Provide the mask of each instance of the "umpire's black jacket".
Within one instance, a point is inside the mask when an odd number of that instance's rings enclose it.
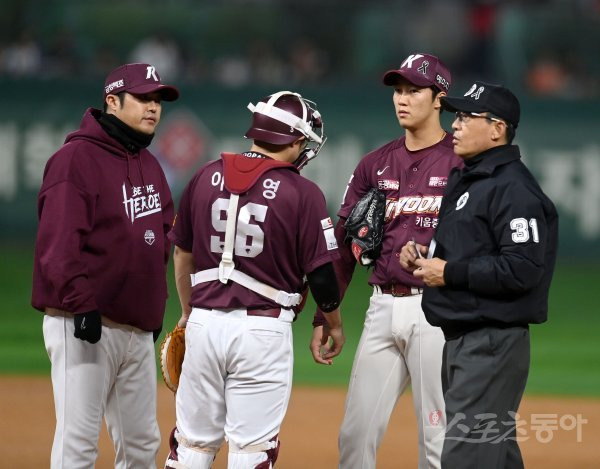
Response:
[[[558,216],[555,208],[521,160],[518,146],[505,145],[487,150],[467,161],[464,169],[455,168],[450,173],[440,212],[433,256],[447,261],[444,273],[445,287],[425,287],[422,304],[428,322],[443,329],[446,338],[453,338],[471,330],[490,325],[505,326],[544,322],[547,318],[548,292],[556,258],[558,235]]]

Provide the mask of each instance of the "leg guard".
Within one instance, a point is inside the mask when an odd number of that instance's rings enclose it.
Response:
[[[165,463],[165,469],[210,469],[216,457],[217,450],[207,449],[194,445],[190,444],[187,440],[177,433],[176,426],[170,434],[169,441],[170,452]]]
[[[229,448],[228,469],[245,469],[249,468],[260,469],[270,469],[274,467],[277,459],[280,446],[280,442],[276,434],[272,439],[267,442],[253,445],[249,445],[242,448],[230,441]]]
[[[176,426],[174,427],[170,434],[169,439],[169,453],[165,462],[165,469],[188,469],[188,467],[183,465],[184,464],[179,463],[177,453],[178,443],[175,437]]]

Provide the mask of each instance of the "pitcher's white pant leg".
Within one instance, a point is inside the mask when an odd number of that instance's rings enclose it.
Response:
[[[439,469],[441,465],[441,455],[445,432],[445,407],[442,388],[441,378],[442,356],[445,339],[440,328],[432,326],[427,322],[421,307],[421,295],[402,298],[403,309],[402,316],[411,318],[413,333],[406,351],[406,358],[411,377],[411,383],[414,407],[418,425],[419,459],[418,469]]]
[[[52,365],[51,371],[56,417],[56,426],[51,457],[51,469],[88,469],[94,466],[98,450],[97,446],[108,389],[113,371],[107,360],[104,337],[95,345],[73,337],[74,326],[72,317],[44,315],[43,332],[45,345]]]
[[[115,469],[147,468],[151,469],[156,467],[155,461],[160,444],[160,434],[156,418],[157,380],[153,337],[151,332],[121,330],[117,328],[108,328],[111,333],[107,338],[123,345],[123,358],[113,386],[108,395],[106,414],[107,427],[116,450]]]
[[[370,304],[366,314],[365,323],[355,356],[345,406],[345,412],[339,436],[340,469],[374,469],[376,465],[376,452],[386,431],[390,416],[398,399],[409,381],[408,371],[403,357],[392,335],[393,296],[374,293],[370,300]]]

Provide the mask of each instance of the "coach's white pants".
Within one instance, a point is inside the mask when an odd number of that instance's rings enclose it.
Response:
[[[86,469],[94,467],[98,450],[97,446],[103,415],[116,452],[115,469],[141,469],[156,468],[155,459],[160,443],[160,435],[156,418],[156,366],[152,333],[112,323],[102,325],[102,336],[98,343],[92,344],[74,337],[74,323],[72,315],[45,315],[43,325],[44,342],[52,365],[51,371],[56,415],[56,425],[51,458],[51,469]]]
[[[396,402],[408,384],[412,383],[413,402],[418,424],[419,456],[419,469],[439,468],[445,429],[445,410],[441,382],[441,367],[444,338],[441,329],[431,326],[426,320],[421,308],[422,295],[399,297],[383,294],[376,288],[371,298],[361,338],[355,355],[345,407],[345,414],[339,436],[340,468],[372,469],[376,467],[376,452],[382,440]],[[398,458],[402,456],[402,448],[398,449]]]
[[[252,450],[266,444],[278,433],[288,406],[292,383],[293,357],[291,326],[293,313],[285,309],[279,319],[265,317],[247,316],[245,310],[220,311],[194,308],[186,325],[186,351],[176,399],[177,429],[189,446],[195,446],[194,452],[216,453],[226,438],[230,444],[228,463],[229,469],[254,467],[268,458],[265,452]],[[193,469],[210,466],[190,465],[191,450],[185,449],[178,452],[179,461]]]

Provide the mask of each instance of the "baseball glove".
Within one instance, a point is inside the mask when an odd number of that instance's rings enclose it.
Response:
[[[160,358],[161,372],[164,380],[167,386],[171,391],[176,392],[177,390],[182,369],[182,365],[185,353],[185,328],[176,326],[174,330],[168,333],[163,340],[160,347]]]
[[[386,198],[384,193],[375,188],[371,188],[356,204],[349,215],[344,225],[346,232],[345,243],[350,242],[353,255],[361,265],[369,266],[373,264],[380,254],[383,232],[386,203]]]

